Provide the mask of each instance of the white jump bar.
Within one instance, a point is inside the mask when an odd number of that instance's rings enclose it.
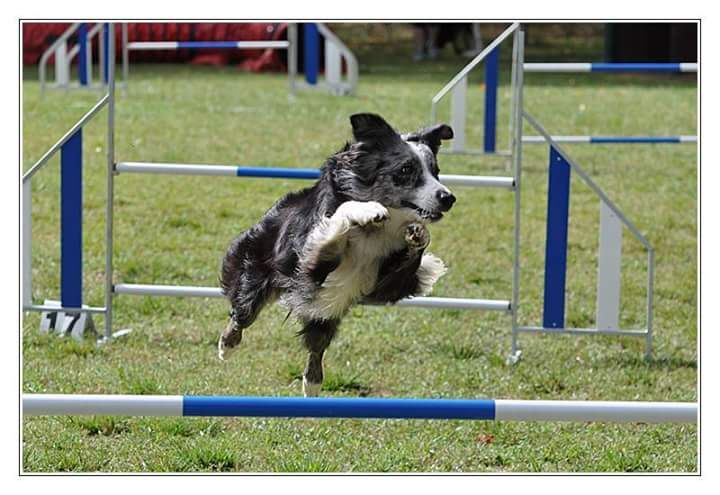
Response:
[[[510,311],[510,301],[504,300],[493,300],[462,298],[436,297],[417,297],[399,301],[396,306],[407,307],[484,310],[497,311]],[[150,296],[189,297],[207,297],[218,298],[223,297],[220,288],[189,286],[180,286],[137,284],[115,284],[113,290],[115,294]]]
[[[249,41],[227,42],[188,42],[166,41],[150,41],[148,42],[131,42],[127,44],[128,50],[173,50],[182,49],[205,48],[210,49],[219,48],[256,49],[283,49],[289,47],[289,41]]]
[[[181,175],[214,176],[247,177],[281,178],[300,179],[313,179],[316,174],[319,178],[319,170],[313,169],[280,168],[264,167],[250,167],[204,164],[182,164],[138,162],[121,162],[116,164],[116,172],[123,173]],[[456,175],[441,174],[440,179],[443,184],[450,185],[477,187],[503,188],[510,189],[514,188],[514,179],[510,177],[488,176]]]

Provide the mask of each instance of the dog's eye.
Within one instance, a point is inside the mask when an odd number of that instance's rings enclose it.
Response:
[[[412,173],[413,169],[414,168],[410,165],[408,164],[401,166],[400,173],[403,175],[408,175]]]

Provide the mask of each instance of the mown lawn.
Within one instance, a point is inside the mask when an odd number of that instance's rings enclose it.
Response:
[[[655,350],[652,362],[642,360],[643,339],[602,337],[522,336],[523,359],[513,368],[504,364],[510,343],[509,317],[495,313],[359,307],[351,311],[326,357],[325,396],[342,396],[693,401],[697,399],[696,253],[697,225],[697,153],[694,145],[608,146],[569,145],[565,147],[621,207],[656,248]],[[27,419],[23,425],[23,469],[27,472],[81,471],[400,472],[447,471],[694,472],[698,469],[696,427],[689,425],[501,423],[446,421],[52,417]],[[233,68],[133,65],[128,92],[117,96],[117,160],[317,167],[350,137],[348,115],[362,111],[379,112],[400,129],[409,130],[428,123],[431,97],[464,62],[451,56],[435,63],[409,64],[407,55],[361,53],[361,83],[357,97],[337,98],[310,91],[289,99],[283,75],[241,73]],[[131,335],[103,347],[38,334],[39,315],[26,313],[23,323],[23,393],[77,393],[299,395],[305,355],[294,333],[299,329],[278,307],[269,307],[246,333],[242,351],[225,364],[216,358],[216,342],[229,309],[224,301],[121,296],[115,299],[115,329],[132,328]],[[278,196],[303,185],[294,181],[129,175],[116,178],[115,282],[216,285],[220,259],[231,238],[257,220]],[[693,78],[528,74],[525,107],[554,134],[695,134],[697,87]],[[511,298],[512,196],[506,191],[456,189],[458,203],[444,221],[432,227],[431,251],[442,257],[451,269],[436,287],[436,295],[487,298]],[[521,323],[541,323],[545,226],[547,149],[531,144],[523,149]],[[568,326],[594,325],[598,204],[592,193],[574,178],[572,186],[567,313]],[[105,192],[105,111],[85,131],[85,289],[87,304],[102,305]],[[59,297],[59,177],[57,159],[33,179],[33,294],[35,302]],[[36,75],[29,71],[23,84],[24,168],[28,167],[97,99],[97,94],[51,93],[40,99]],[[627,232],[624,241],[622,324],[631,329],[644,325],[645,260],[642,248]],[[500,158],[443,155],[440,165],[444,172],[504,175],[506,163]],[[482,130],[482,72],[471,78],[469,143],[480,146]],[[506,122],[509,98],[506,73],[500,91],[500,122]],[[508,146],[504,124],[500,124],[500,147]]]

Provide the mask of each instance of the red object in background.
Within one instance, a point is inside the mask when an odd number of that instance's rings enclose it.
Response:
[[[128,23],[128,41],[262,41],[286,39],[287,25],[283,23]],[[219,65],[237,64],[242,69],[255,72],[270,71],[284,71],[286,67],[286,50],[267,49],[241,50],[237,49],[181,49],[177,50],[130,51],[130,62],[151,62],[188,63],[210,65]],[[67,23],[23,23],[23,64],[30,65],[37,64],[42,54],[71,24]],[[122,55],[120,29],[116,27],[116,61],[120,64]],[[71,37],[71,43],[76,43],[76,37]],[[97,50],[97,42],[92,45]],[[54,62],[51,56],[50,63]]]

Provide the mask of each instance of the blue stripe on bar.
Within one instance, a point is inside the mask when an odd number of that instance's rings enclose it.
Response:
[[[237,48],[237,41],[181,41],[177,43],[177,48],[190,48],[188,49],[196,48],[200,49],[207,48]]]
[[[82,304],[82,129],[80,129],[61,147],[61,306],[66,307],[80,308]]]
[[[87,86],[88,82],[87,65],[87,43],[88,25],[85,23],[81,23],[78,30],[78,44],[79,48],[78,55],[78,75],[80,86]]]
[[[499,65],[499,46],[487,55],[485,63],[485,98],[484,129],[484,152],[489,153],[494,153],[496,149],[496,134],[497,92]]]
[[[548,200],[546,232],[545,275],[543,320],[543,328],[564,328],[565,289],[566,275],[567,247],[570,181],[570,164],[551,146],[548,185]]]
[[[674,136],[659,136],[655,137],[651,136],[596,136],[594,137],[590,136],[590,143],[599,144],[643,143],[680,143],[681,141],[680,137]]]
[[[591,63],[591,72],[681,72],[681,65],[678,63]]]
[[[317,25],[313,23],[305,23],[303,27],[303,37],[304,51],[303,64],[305,79],[308,84],[312,85],[316,85],[318,80],[320,49],[320,38]]]
[[[316,179],[320,177],[320,169],[296,168],[285,168],[263,167],[253,167],[241,166],[237,168],[236,175],[240,177],[255,177],[278,178],[301,179]]]
[[[438,419],[462,419],[495,420],[495,400],[427,399],[325,398],[269,397],[183,396],[183,416],[297,417],[350,418]]]

